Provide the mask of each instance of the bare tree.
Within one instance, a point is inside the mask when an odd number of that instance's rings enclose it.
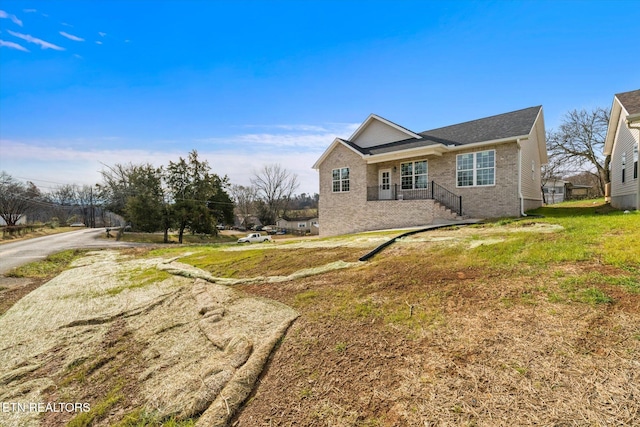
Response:
[[[0,174],[0,216],[8,226],[14,226],[33,208],[34,204],[40,197],[40,192],[34,184],[30,182],[26,185],[16,180],[10,175],[3,170]]]
[[[96,223],[95,218],[95,212],[94,189],[91,185],[84,185],[76,189],[77,201],[83,218],[83,222],[89,227],[95,227]]]
[[[576,172],[586,171],[598,177],[600,189],[604,194],[605,183],[610,183],[609,170],[610,157],[603,154],[605,139],[611,110],[602,108],[597,108],[591,111],[583,110],[573,110],[566,113],[558,130],[549,132],[548,143],[550,154],[556,157],[566,171],[570,169]]]
[[[250,216],[255,214],[256,208],[256,202],[258,199],[258,191],[255,187],[251,186],[233,185],[230,190],[235,202],[238,216],[243,219],[241,225],[245,227],[247,226],[247,218]]]
[[[105,202],[105,207],[119,215],[123,215],[128,198],[133,194],[133,189],[131,183],[131,176],[135,174],[141,167],[147,167],[144,165],[135,165],[131,163],[127,164],[116,164],[113,166],[104,165],[106,169],[100,171],[103,180],[103,184],[98,186],[100,196]]]
[[[251,182],[257,189],[262,200],[266,206],[268,215],[265,217],[273,224],[280,213],[286,211],[288,203],[292,195],[299,185],[297,175],[286,170],[279,164],[270,164],[265,166],[260,170],[255,172]]]
[[[47,200],[50,202],[53,213],[57,218],[60,224],[69,225],[70,219],[78,209],[78,189],[77,185],[67,184],[60,185],[47,194]]]

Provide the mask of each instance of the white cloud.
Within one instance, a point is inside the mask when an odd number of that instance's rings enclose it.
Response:
[[[38,11],[35,9],[23,9],[23,12],[26,13],[35,13]]]
[[[33,43],[41,46],[42,49],[64,50],[66,49],[40,39],[25,34],[19,33],[14,32],[8,29],[7,32],[15,37],[22,39],[30,43]]]
[[[22,21],[12,14],[10,14],[2,10],[0,10],[0,18],[4,18],[9,19],[17,25],[21,27],[23,26],[23,25]]]
[[[62,31],[60,31],[59,34],[71,40],[81,42],[85,41],[85,39],[79,37]]]
[[[0,47],[6,47],[26,52],[29,52],[29,50],[18,44],[13,42],[5,41],[0,39]]]
[[[230,144],[237,146],[247,145],[269,147],[280,149],[296,149],[323,150],[337,137],[345,138],[351,135],[358,126],[358,124],[351,124],[344,123],[340,124],[332,124],[323,126],[313,125],[270,125],[266,126],[252,125],[244,126],[249,128],[259,127],[268,130],[282,130],[282,132],[273,132],[251,133],[244,134],[223,138],[215,137],[197,140],[200,142],[225,145]]]
[[[202,141],[205,142],[220,142],[278,148],[320,148],[328,145],[327,141],[331,142],[335,137],[328,134],[280,134],[257,133],[253,134],[248,134],[240,135],[230,138],[214,138]]]
[[[108,34],[103,32],[102,32],[98,32],[98,34],[102,37],[104,37]]]
[[[136,164],[149,162],[157,166],[167,165],[169,161],[176,161],[179,157],[186,158],[190,149],[197,149],[201,158],[209,162],[214,172],[222,176],[227,175],[233,184],[249,185],[254,172],[264,165],[277,163],[298,176],[301,184],[297,192],[313,193],[318,192],[318,172],[310,168],[336,137],[348,138],[359,125],[354,123],[328,123],[320,125],[290,125],[244,126],[264,132],[247,133],[229,136],[194,140],[152,141],[144,143],[145,147],[172,147],[166,150],[132,149],[121,148],[88,150],[79,147],[104,147],[109,145],[118,146],[143,147],[141,141],[130,141],[125,138],[109,135],[91,140],[75,140],[76,147],[69,147],[69,140],[60,141],[54,140],[20,141],[0,140],[4,155],[0,160],[0,170],[5,170],[12,175],[34,180],[46,180],[56,182],[84,184],[94,184],[101,181],[100,171],[107,165],[130,162]]]
[[[68,147],[57,147],[58,142],[50,141],[42,141],[26,143],[8,140],[0,140],[4,155],[0,161],[0,170],[4,170],[14,176],[19,176],[35,182],[41,180],[62,183],[72,183],[92,185],[101,181],[100,170],[104,169],[104,165],[113,165],[117,163],[151,163],[157,166],[167,165],[169,161],[176,161],[179,157],[186,158],[188,154],[187,150],[153,151],[138,149],[103,149],[86,151]],[[217,150],[213,147],[200,146],[196,147],[201,158],[208,161],[213,172],[221,176],[227,175],[232,184],[249,185],[254,172],[266,164],[278,163],[288,170],[298,175],[301,184],[297,192],[313,193],[318,191],[318,181],[317,172],[311,168],[321,152],[306,150],[291,152],[284,152],[264,147],[240,147],[235,149]]]
[[[95,43],[99,45],[100,45],[104,44],[100,41],[96,41]]]

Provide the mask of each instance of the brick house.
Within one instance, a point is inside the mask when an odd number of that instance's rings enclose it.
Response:
[[[418,133],[412,131],[374,114],[370,115],[348,139],[336,138],[313,166],[319,173],[319,211],[320,235],[326,236],[389,228],[397,228],[426,225],[441,219],[507,217],[518,217],[526,210],[542,206],[540,166],[547,162],[546,141],[542,106],[525,109]]]
[[[614,98],[605,142],[604,155],[611,155],[610,191],[611,205],[619,209],[640,209],[640,180],[638,176],[638,156],[640,140],[640,90],[616,94]]]

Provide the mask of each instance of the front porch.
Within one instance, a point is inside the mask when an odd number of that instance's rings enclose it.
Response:
[[[458,215],[462,217],[462,196],[457,195],[433,181],[424,184],[424,188],[402,189],[401,185],[384,182],[380,185],[367,187],[367,202],[384,201],[421,200],[435,200]]]

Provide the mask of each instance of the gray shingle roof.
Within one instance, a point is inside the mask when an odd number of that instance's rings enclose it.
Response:
[[[529,134],[542,106],[536,106],[520,110],[435,129],[421,132],[422,139],[412,138],[383,144],[367,148],[363,148],[350,141],[342,140],[360,153],[373,155],[387,153],[414,148],[424,147],[439,144],[460,146],[480,142],[516,137]]]
[[[640,114],[640,89],[638,90],[622,93],[620,93],[615,95],[630,115]]]

